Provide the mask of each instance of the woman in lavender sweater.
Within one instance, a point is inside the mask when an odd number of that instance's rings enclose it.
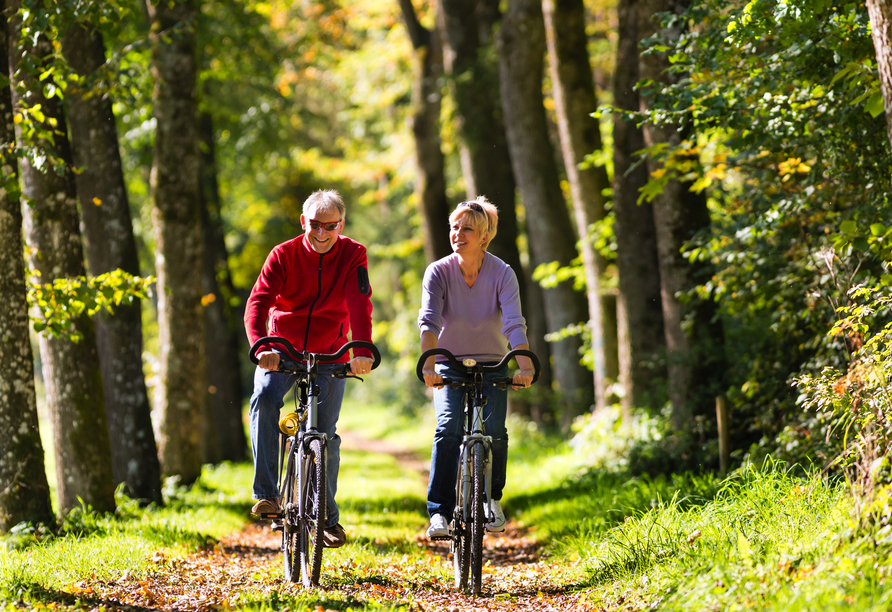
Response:
[[[457,359],[473,358],[480,363],[496,364],[509,349],[528,349],[525,320],[522,315],[518,283],[514,271],[504,262],[485,250],[497,232],[498,214],[496,207],[481,196],[474,201],[460,203],[450,216],[450,238],[453,254],[430,264],[424,274],[422,300],[418,321],[421,332],[421,352],[440,347],[449,350]],[[437,423],[433,442],[427,506],[431,524],[427,532],[428,537],[447,537],[455,503],[455,490],[463,422],[463,391],[438,386],[433,393]],[[486,434],[493,438],[492,452],[491,515],[495,519],[485,526],[489,532],[502,532],[506,521],[500,502],[506,478],[508,436],[506,428],[507,391],[488,386],[483,388],[488,400],[484,410]],[[435,363],[443,357],[430,357],[423,366],[425,385],[433,387],[442,381],[442,376],[457,375],[446,363]],[[520,372],[513,377],[514,386],[525,388],[531,384],[534,371],[529,357],[517,357]],[[504,371],[485,375],[486,378],[507,376],[507,367]]]

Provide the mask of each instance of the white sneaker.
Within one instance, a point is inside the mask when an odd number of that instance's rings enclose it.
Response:
[[[506,518],[499,500],[490,500],[490,516],[492,520],[486,524],[485,528],[487,532],[502,532],[505,530]]]
[[[440,514],[434,514],[430,520],[430,526],[427,531],[427,537],[432,539],[441,538],[449,538],[449,527],[446,518]]]

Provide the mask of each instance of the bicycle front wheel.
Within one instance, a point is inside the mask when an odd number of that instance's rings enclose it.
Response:
[[[282,506],[284,515],[282,521],[282,543],[284,563],[284,576],[286,581],[297,582],[301,579],[298,564],[299,524],[296,520],[298,504],[298,486],[295,459],[293,453],[289,453],[284,478],[284,487],[282,495]]]
[[[469,524],[470,514],[469,502],[471,489],[470,485],[471,481],[467,456],[462,453],[456,484],[456,505],[453,521],[453,560],[455,588],[462,591],[467,590],[468,584],[471,545]]]
[[[302,458],[303,475],[301,491],[302,499],[301,527],[299,531],[300,541],[300,572],[304,586],[318,585],[320,579],[323,547],[323,535],[326,518],[326,500],[327,490],[325,446],[321,440],[317,438],[311,440],[305,449]]]
[[[484,444],[478,443],[472,447],[472,488],[470,538],[471,543],[470,558],[470,587],[473,595],[480,595],[482,591],[483,540],[486,518],[484,510],[485,490],[485,480],[484,471],[486,450]]]

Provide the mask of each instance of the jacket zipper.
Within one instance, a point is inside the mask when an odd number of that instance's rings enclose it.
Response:
[[[318,287],[317,294],[312,303],[308,313],[305,334],[304,346],[303,351],[307,351],[309,333],[311,317],[316,303],[321,295],[322,271],[322,266],[324,254],[320,254],[318,272]]]

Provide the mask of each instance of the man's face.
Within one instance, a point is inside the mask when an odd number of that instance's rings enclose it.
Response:
[[[302,214],[300,220],[310,245],[317,253],[324,254],[332,249],[343,228],[343,222],[336,208],[329,211],[319,211],[315,204],[308,208],[306,215]],[[325,229],[330,226],[335,225],[332,229]]]

